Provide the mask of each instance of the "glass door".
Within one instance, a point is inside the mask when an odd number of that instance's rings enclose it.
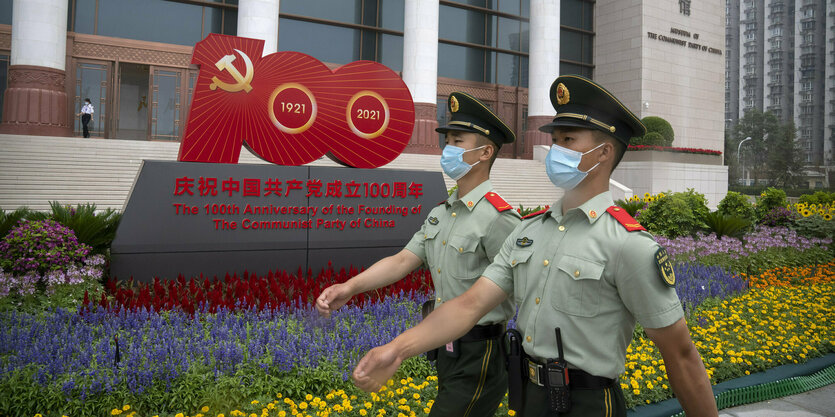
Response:
[[[153,67],[151,82],[152,87],[150,104],[151,108],[151,140],[168,140],[175,141],[180,139],[183,112],[182,107],[182,83],[185,71],[178,69]]]
[[[118,90],[116,116],[116,128],[115,137],[119,139],[140,140],[147,140],[149,129],[149,102],[150,80],[150,65],[127,63],[119,63],[117,80]]]
[[[75,136],[82,136],[81,116],[76,116],[81,110],[85,99],[89,98],[93,106],[94,112],[88,127],[91,137],[106,137],[107,130],[108,96],[108,91],[110,87],[110,63],[76,61],[75,68],[75,93],[73,105],[73,115],[74,119],[73,130]]]

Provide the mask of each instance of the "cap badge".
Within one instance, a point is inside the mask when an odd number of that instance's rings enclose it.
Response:
[[[453,114],[459,110],[459,104],[457,98],[454,96],[453,95],[450,99],[450,109]]]
[[[569,91],[565,85],[560,82],[557,87],[556,94],[557,102],[560,106],[568,103],[570,99],[570,95]]]

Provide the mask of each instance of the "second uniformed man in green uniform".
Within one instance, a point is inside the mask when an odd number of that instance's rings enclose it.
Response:
[[[675,278],[665,250],[624,210],[614,206],[609,189],[609,177],[623,155],[631,137],[644,135],[645,129],[639,119],[608,91],[587,78],[571,75],[558,77],[549,93],[557,113],[553,121],[541,129],[552,134],[553,144],[545,160],[546,172],[555,185],[565,190],[564,196],[547,210],[527,218],[512,232],[482,277],[467,292],[436,310],[417,326],[407,331],[387,345],[373,349],[362,359],[353,373],[355,384],[366,390],[376,389],[391,376],[403,359],[460,336],[480,315],[511,298],[518,304],[517,334],[510,330],[510,380],[512,408],[525,417],[576,416],[625,416],[626,408],[618,378],[624,369],[625,355],[637,321],[659,349],[674,393],[688,416],[717,416],[711,385],[698,352],[692,342],[675,289]]]
[[[473,285],[491,263],[508,235],[520,222],[519,214],[493,190],[488,175],[502,144],[514,142],[515,136],[505,123],[480,101],[465,93],[453,92],[447,101],[452,121],[436,130],[447,135],[440,165],[445,173],[457,182],[458,187],[446,201],[431,210],[422,226],[402,251],[379,261],[349,281],[326,288],[318,298],[316,308],[325,316],[342,306],[354,295],[394,283],[423,263],[430,269],[435,287],[435,307],[463,293]],[[507,379],[504,358],[501,354],[500,341],[508,320],[514,315],[514,308],[507,299],[486,310],[470,324],[469,329],[437,351],[438,393],[429,416],[481,417],[494,415],[507,389]]]

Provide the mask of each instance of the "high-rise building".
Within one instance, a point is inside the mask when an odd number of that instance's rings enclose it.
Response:
[[[797,129],[797,140],[802,152],[802,161],[808,166],[834,165],[833,145],[835,141],[835,37],[835,0],[726,0],[726,98],[725,111],[726,127],[733,126],[750,108],[773,112],[783,122],[793,121]]]

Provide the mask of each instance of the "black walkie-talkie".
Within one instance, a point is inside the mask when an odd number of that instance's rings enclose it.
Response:
[[[562,413],[566,413],[570,411],[571,407],[569,380],[567,363],[564,358],[560,329],[555,327],[556,340],[558,352],[558,358],[550,360],[546,363],[547,373],[547,380],[548,384],[550,409]]]

